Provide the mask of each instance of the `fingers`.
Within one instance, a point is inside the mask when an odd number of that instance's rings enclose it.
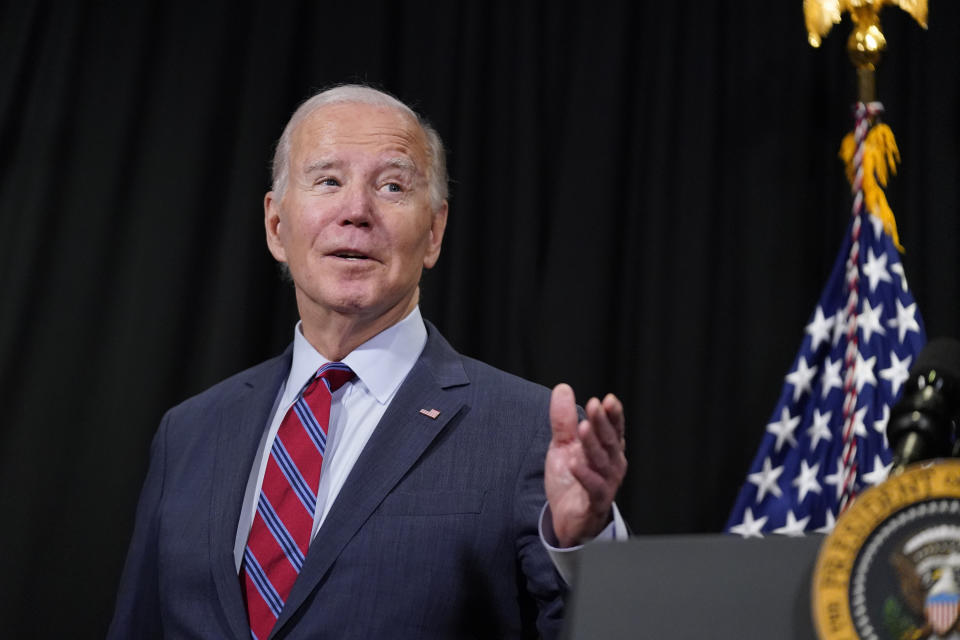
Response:
[[[549,412],[553,438],[560,443],[576,440],[578,417],[573,389],[567,384],[561,383],[552,390]]]
[[[595,398],[589,400],[586,407],[587,419],[579,425],[579,434],[585,445],[593,448],[593,454],[599,455],[600,451],[595,447],[600,447],[609,457],[624,449],[624,422],[622,405],[614,395],[608,394],[602,403]]]
[[[610,455],[609,446],[606,441],[611,438],[612,428],[598,400],[591,398],[585,407],[587,419],[580,422],[578,426],[578,435],[586,462],[592,468],[601,469],[608,463]]]
[[[612,426],[618,435],[618,439],[624,439],[625,424],[622,404],[616,396],[609,392],[604,399],[602,405]]]
[[[586,419],[579,422],[573,390],[568,384],[561,383],[554,388],[551,396],[550,416],[554,445],[571,445],[578,449],[584,465],[604,478],[614,477],[618,483],[625,468],[624,445],[624,419],[622,403],[612,394],[607,394],[602,401],[592,397],[585,406]]]
[[[588,402],[586,408],[587,419],[579,423],[577,433],[583,455],[584,465],[579,469],[571,470],[592,497],[597,492],[602,492],[598,497],[606,497],[609,486],[612,482],[614,492],[622,479],[626,468],[626,459],[624,453],[624,428],[622,406],[615,396],[608,394],[602,403],[594,397]]]

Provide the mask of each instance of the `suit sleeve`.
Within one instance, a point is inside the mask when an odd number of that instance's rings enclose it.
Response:
[[[163,493],[166,451],[165,436],[169,419],[169,412],[163,419],[151,445],[149,469],[138,503],[133,536],[120,582],[114,615],[107,636],[107,640],[162,638],[162,629],[160,611],[158,559],[159,508]]]
[[[541,638],[548,639],[559,637],[563,623],[564,603],[568,588],[554,565],[541,541],[539,530],[539,517],[546,501],[543,476],[545,455],[550,438],[549,420],[545,417],[541,422],[527,451],[517,480],[515,500],[515,518],[518,526],[517,549],[518,557],[526,582],[527,591],[536,603],[536,626]]]

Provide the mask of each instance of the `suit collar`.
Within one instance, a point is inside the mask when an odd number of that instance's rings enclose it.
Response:
[[[462,358],[451,346],[432,323],[424,321],[428,334],[428,340],[419,363],[427,368],[438,386],[443,389],[469,384],[469,379],[464,369]]]
[[[343,549],[383,500],[463,407],[460,394],[451,394],[447,390],[470,383],[461,359],[431,323],[426,323],[428,334],[427,342],[420,357],[399,389],[350,473],[326,519],[313,540],[303,568],[287,600],[276,629],[282,628],[317,587]],[[424,415],[422,408],[432,415]]]

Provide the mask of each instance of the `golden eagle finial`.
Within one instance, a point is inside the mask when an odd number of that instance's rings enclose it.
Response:
[[[804,0],[803,5],[809,43],[814,47],[818,47],[833,25],[839,23],[844,12],[849,12],[855,26],[848,42],[848,50],[855,65],[859,68],[873,68],[879,61],[880,54],[885,47],[886,41],[880,29],[879,14],[882,8],[887,5],[898,6],[912,16],[923,28],[927,28],[928,0]]]

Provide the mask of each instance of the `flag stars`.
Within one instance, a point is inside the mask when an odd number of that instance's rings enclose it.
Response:
[[[819,409],[815,408],[812,419],[812,423],[806,432],[811,441],[810,446],[811,452],[815,450],[821,439],[825,441],[833,440],[829,425],[832,416],[832,412],[828,411],[824,414],[820,413]]]
[[[836,471],[832,474],[825,476],[824,480],[826,484],[833,485],[835,488],[836,494],[836,498],[838,501],[843,492],[844,478],[844,467],[842,458],[838,458],[837,463]]]
[[[837,345],[839,341],[847,332],[847,319],[844,311],[842,308],[837,310],[834,316],[832,345]]]
[[[828,534],[832,532],[835,526],[835,517],[833,513],[830,509],[826,509],[826,516],[824,525],[814,531],[817,533],[821,533]]]
[[[842,389],[843,385],[843,381],[840,375],[840,372],[843,362],[839,357],[836,361],[827,358],[825,365],[823,374],[821,378],[821,397],[825,399],[829,393],[833,388]]]
[[[757,486],[757,494],[756,501],[758,504],[762,502],[767,492],[778,498],[782,496],[782,491],[777,482],[784,469],[783,466],[773,468],[770,458],[764,458],[763,467],[760,471],[752,473],[748,475],[748,481]]]
[[[877,381],[874,372],[876,360],[876,356],[872,356],[868,359],[864,360],[860,351],[858,350],[856,356],[856,361],[854,375],[856,388],[858,393],[862,392],[863,387],[868,384],[876,388]]]
[[[901,285],[901,289],[904,293],[908,293],[908,287],[904,269],[902,263],[896,262],[890,266],[890,270],[898,276],[900,280]]]
[[[901,385],[909,378],[909,368],[913,358],[910,355],[901,361],[895,352],[891,350],[891,363],[889,367],[880,371],[880,377],[890,382],[892,393],[894,397],[899,393]]]
[[[798,500],[801,504],[809,492],[820,494],[822,489],[817,479],[819,468],[819,463],[810,467],[806,460],[801,460],[801,468],[797,477],[793,480],[792,485],[798,488]]]
[[[800,357],[796,369],[788,374],[785,378],[787,382],[793,385],[793,402],[797,402],[805,391],[811,391],[812,381],[816,374],[817,370],[817,366],[811,367],[808,366],[804,357]]]
[[[887,268],[887,257],[886,253],[882,253],[879,257],[875,256],[872,248],[868,248],[867,264],[862,267],[863,274],[869,279],[870,292],[873,293],[880,281],[892,283],[892,278]]]
[[[797,445],[794,432],[801,420],[801,416],[791,417],[788,408],[784,407],[781,412],[780,420],[767,425],[766,431],[776,436],[776,441],[774,449],[778,454],[784,442],[789,442],[792,447]]]
[[[822,308],[819,304],[815,309],[814,317],[805,329],[806,333],[811,336],[811,351],[816,352],[822,342],[829,342],[831,337],[831,331],[836,320],[834,316],[828,318],[824,316]]]
[[[864,299],[861,314],[858,319],[858,327],[862,333],[864,344],[869,343],[871,337],[874,332],[880,335],[884,335],[885,331],[881,322],[883,307],[882,303],[878,304],[877,307],[872,307],[868,299]]]
[[[748,538],[777,534],[796,536],[814,532],[829,533],[836,529],[840,508],[860,492],[886,481],[892,467],[887,429],[891,420],[891,407],[912,381],[910,367],[916,363],[918,349],[925,339],[919,304],[912,298],[900,257],[877,216],[863,214],[859,237],[849,237],[832,274],[803,329],[800,348],[785,375],[775,409],[770,413],[760,447],[728,521],[728,531]]]
[[[872,486],[876,486],[886,479],[892,466],[892,463],[884,465],[879,455],[874,455],[874,465],[871,471],[862,475],[863,480]]]
[[[858,437],[867,438],[868,434],[865,423],[865,417],[869,407],[863,407],[856,411],[852,417],[853,421],[852,427],[853,435]]]
[[[755,519],[749,507],[745,509],[743,522],[730,528],[730,532],[741,536],[744,538],[752,538],[750,537],[762,538],[763,536],[761,532],[763,527],[768,519],[768,516],[764,516],[758,519]]]
[[[896,318],[889,319],[888,324],[891,328],[897,328],[899,335],[899,341],[902,345],[906,336],[907,332],[912,331],[919,333],[920,329],[919,324],[916,319],[916,312],[917,304],[913,303],[905,307],[898,298],[896,301]]]
[[[797,520],[792,510],[788,510],[785,525],[774,530],[773,533],[792,537],[803,537],[806,526],[810,519],[809,515],[799,520]]]
[[[874,422],[874,428],[877,432],[884,433],[886,432],[886,428],[890,417],[890,406],[884,405],[881,419]]]

